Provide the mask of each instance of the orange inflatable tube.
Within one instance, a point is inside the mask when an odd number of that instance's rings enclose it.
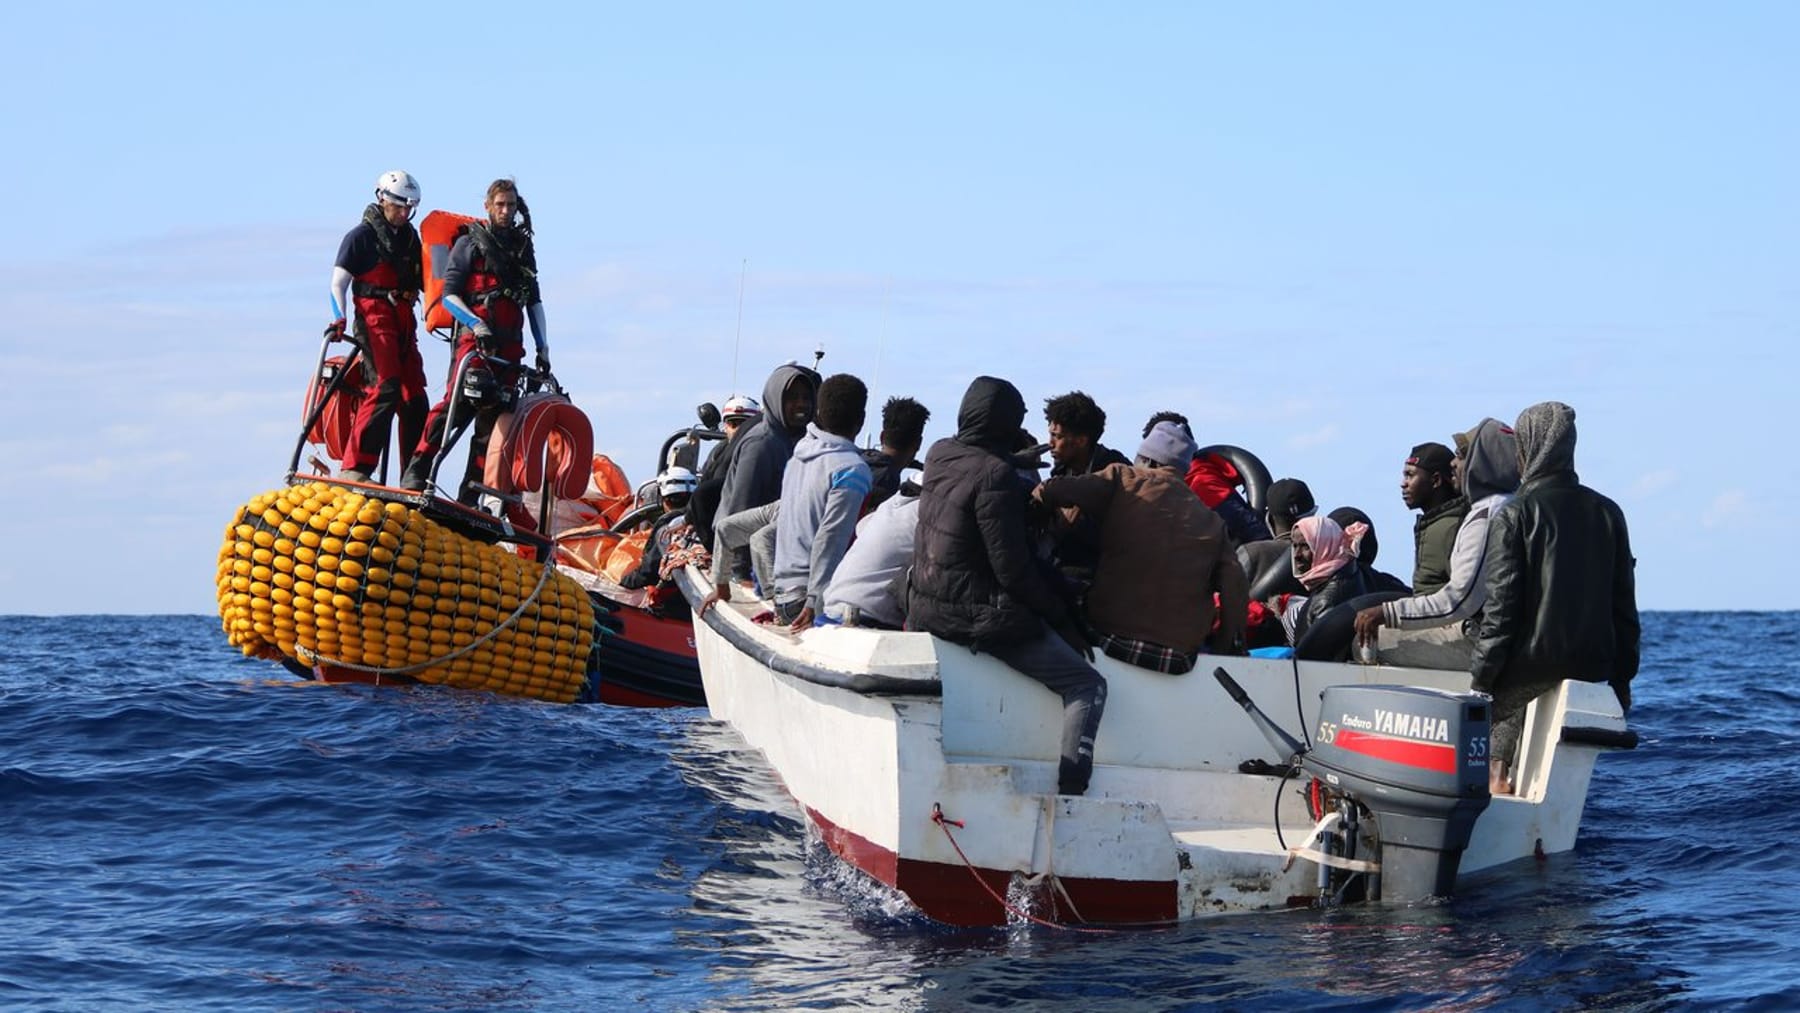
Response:
[[[506,492],[523,492],[542,488],[548,478],[552,496],[569,500],[579,499],[587,492],[593,449],[593,433],[587,416],[562,395],[540,392],[521,397],[513,412],[498,419],[490,447],[499,446],[499,453],[490,452],[486,477],[489,484]]]

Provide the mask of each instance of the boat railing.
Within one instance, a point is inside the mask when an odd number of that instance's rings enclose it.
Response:
[[[710,590],[697,571],[691,567],[678,571],[676,583],[695,611],[695,622],[704,624],[733,648],[772,671],[823,686],[871,695],[939,696],[942,685],[937,679],[895,675],[877,671],[856,671],[832,667],[810,659],[805,652],[786,649],[769,638],[783,634],[751,630],[749,621],[730,608],[715,606],[701,613],[699,606]]]

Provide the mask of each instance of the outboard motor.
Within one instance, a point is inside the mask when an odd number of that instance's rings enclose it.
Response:
[[[1380,897],[1402,903],[1451,894],[1463,853],[1478,817],[1489,804],[1488,761],[1491,703],[1486,696],[1399,685],[1332,686],[1323,691],[1317,740],[1310,750],[1270,722],[1222,667],[1214,676],[1277,748],[1298,759],[1301,768],[1372,814],[1379,843]]]

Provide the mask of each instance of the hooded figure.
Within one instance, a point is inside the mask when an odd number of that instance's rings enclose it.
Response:
[[[1511,792],[1510,767],[1528,702],[1567,679],[1609,683],[1626,710],[1630,704],[1629,684],[1638,670],[1640,627],[1635,601],[1634,562],[1622,511],[1608,498],[1580,484],[1574,469],[1575,412],[1565,404],[1550,401],[1525,409],[1515,424],[1521,482],[1516,497],[1495,512],[1488,525],[1486,592],[1471,663],[1473,688],[1494,695],[1490,787],[1497,793]]]
[[[1455,439],[1460,450],[1452,467],[1461,496],[1469,505],[1451,548],[1447,583],[1431,593],[1390,601],[1358,613],[1358,637],[1365,640],[1379,627],[1378,649],[1382,662],[1401,666],[1458,670],[1468,667],[1472,645],[1463,625],[1479,611],[1486,597],[1485,579],[1489,523],[1494,513],[1507,503],[1518,484],[1518,449],[1513,429],[1489,417]]]
[[[779,500],[782,476],[796,444],[812,420],[820,378],[814,370],[791,362],[773,370],[763,389],[763,415],[731,441],[730,457],[719,500],[712,517],[722,518]],[[732,576],[742,579],[750,575],[746,554],[732,565]]]
[[[1022,478],[1011,455],[1018,442],[1026,405],[1019,391],[1006,380],[984,376],[973,380],[960,405],[957,436],[937,441],[927,455],[907,602],[907,626],[991,654],[1060,695],[1065,706],[1058,791],[1080,795],[1087,787],[1093,761],[1093,742],[1104,706],[1106,683],[1070,642],[1092,651],[1071,627],[1067,606],[1052,588],[1032,550],[1026,519],[1030,480]]]

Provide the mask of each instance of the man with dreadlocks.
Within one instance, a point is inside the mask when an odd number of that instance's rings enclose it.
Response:
[[[402,467],[420,437],[426,413],[425,376],[416,338],[417,324],[413,309],[423,282],[420,238],[410,222],[422,195],[413,176],[398,170],[385,173],[376,182],[375,201],[364,210],[361,221],[342,239],[332,273],[331,288],[332,304],[340,314],[327,330],[338,340],[353,336],[362,345],[363,372],[375,389],[359,403],[342,464],[341,478],[367,483],[387,444],[391,422],[398,411]]]
[[[1489,790],[1496,795],[1513,791],[1510,768],[1522,729],[1525,705],[1567,679],[1610,683],[1623,709],[1631,705],[1629,685],[1639,667],[1641,627],[1635,601],[1634,560],[1622,511],[1612,500],[1579,483],[1573,462],[1576,437],[1574,409],[1555,401],[1526,408],[1514,425],[1521,479],[1516,496],[1494,513],[1487,531],[1486,597],[1475,636],[1471,668],[1473,688],[1493,695]]]
[[[426,419],[423,434],[401,485],[410,490],[423,490],[429,483],[432,463],[444,442],[447,415],[462,360],[478,351],[488,358],[469,367],[475,379],[466,378],[462,387],[494,402],[478,405],[464,478],[457,496],[468,503],[475,498],[470,486],[483,474],[488,440],[502,405],[517,383],[516,366],[524,359],[523,330],[528,319],[536,347],[536,369],[550,371],[549,352],[538,283],[530,213],[513,180],[500,178],[488,186],[484,206],[489,220],[469,224],[452,245],[444,274],[443,303],[457,323],[446,393]]]

